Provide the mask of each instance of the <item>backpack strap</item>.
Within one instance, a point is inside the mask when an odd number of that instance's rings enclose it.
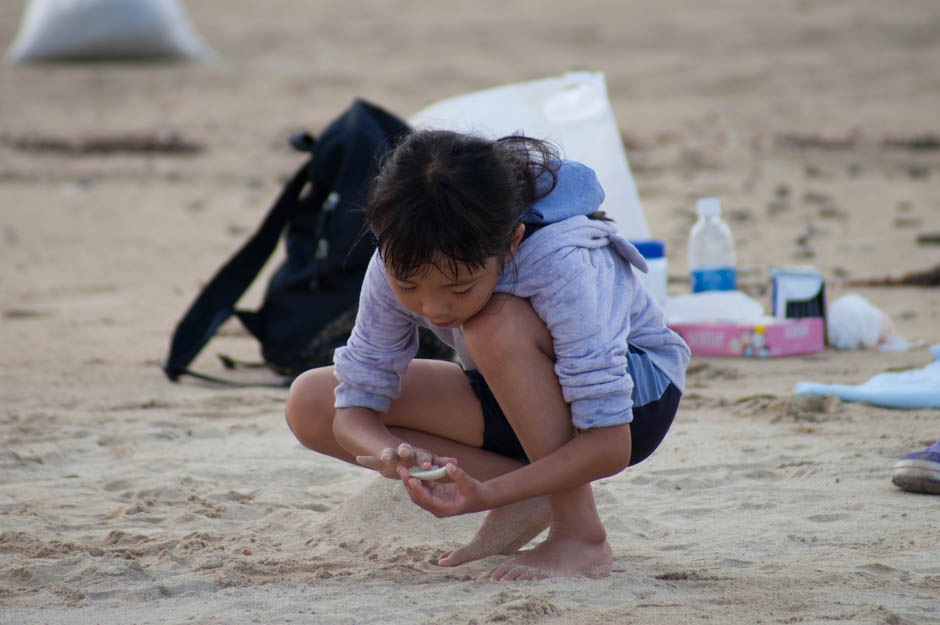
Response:
[[[182,373],[203,379],[209,378],[191,371],[187,367],[224,322],[233,314],[235,304],[253,281],[276,247],[282,231],[297,209],[299,196],[307,183],[310,164],[308,160],[291,178],[255,233],[230,259],[216,274],[200,294],[175,329],[167,359],[162,364],[162,369],[171,381],[176,381]],[[227,383],[223,380],[213,379],[208,381]]]
[[[187,375],[203,381],[218,385],[235,388],[258,388],[256,387],[283,389],[291,387],[294,377],[285,378],[279,382],[240,382],[197,372],[187,368],[182,369],[176,375]]]

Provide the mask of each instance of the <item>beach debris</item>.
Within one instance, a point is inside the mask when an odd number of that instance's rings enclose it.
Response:
[[[802,200],[806,204],[827,204],[832,202],[832,198],[829,194],[813,191],[808,191],[803,194]]]
[[[919,217],[895,217],[892,223],[895,228],[913,228],[921,226],[923,222],[923,219]]]
[[[656,575],[655,579],[663,581],[719,581],[723,578],[721,578],[698,571],[689,571],[682,570],[678,571],[672,571]]]
[[[940,135],[929,133],[923,133],[907,137],[889,137],[882,140],[881,145],[886,148],[903,149],[914,151],[933,151],[940,150]]]
[[[775,143],[781,147],[801,149],[836,150],[847,150],[856,148],[859,144],[860,134],[857,130],[846,135],[840,136],[826,136],[818,134],[780,133],[775,136]]]
[[[173,131],[160,131],[149,133],[125,133],[113,135],[93,135],[76,139],[33,133],[29,133],[15,137],[4,135],[0,137],[0,142],[20,151],[41,154],[59,154],[71,156],[107,155],[121,153],[187,155],[197,154],[203,151],[204,147],[201,143],[184,137]]]
[[[766,212],[769,216],[773,216],[787,211],[790,207],[789,201],[783,200],[773,200],[767,204],[766,208]]]
[[[792,253],[793,257],[799,259],[810,259],[815,257],[816,253],[813,243],[813,239],[820,233],[812,224],[806,226],[803,232],[794,239],[794,249]]]
[[[739,223],[750,222],[753,218],[753,214],[751,210],[747,208],[737,208],[735,209],[731,209],[727,211],[727,215],[728,221]]]
[[[897,277],[888,276],[887,277],[853,280],[847,283],[851,286],[909,286],[932,287],[940,286],[940,263],[932,268],[922,271],[909,272]],[[940,243],[940,235],[937,235],[938,239],[937,243]]]
[[[847,214],[841,210],[834,204],[823,204],[818,207],[817,214],[820,218],[829,219],[843,219],[847,217]]]
[[[44,316],[49,313],[44,313],[37,310],[26,308],[12,308],[6,309],[2,312],[2,319],[30,319]]]
[[[807,164],[804,168],[804,174],[809,178],[813,178],[832,179],[832,174],[818,166],[811,164]]]
[[[781,147],[801,149],[811,149],[831,151],[851,150],[862,146],[864,142],[862,133],[857,129],[842,135],[804,134],[792,132],[780,133],[775,136],[775,144]],[[902,137],[885,137],[875,144],[885,149],[904,150],[916,152],[940,151],[940,135],[930,132],[924,132]]]

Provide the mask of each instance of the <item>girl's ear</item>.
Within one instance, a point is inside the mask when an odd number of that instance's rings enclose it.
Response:
[[[525,225],[520,223],[514,229],[511,235],[511,240],[509,253],[506,260],[508,260],[514,254],[522,239],[525,231]]]

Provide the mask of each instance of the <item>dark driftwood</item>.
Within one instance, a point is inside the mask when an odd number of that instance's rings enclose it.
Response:
[[[932,287],[940,286],[940,265],[938,265],[925,271],[908,273],[897,277],[889,277],[848,281],[848,284],[852,286],[909,286]]]

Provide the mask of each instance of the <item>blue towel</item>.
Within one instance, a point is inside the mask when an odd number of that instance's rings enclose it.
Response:
[[[797,395],[835,395],[845,401],[859,401],[886,407],[912,409],[940,409],[940,343],[931,347],[930,350],[935,360],[921,369],[875,375],[865,383],[858,385],[830,385],[808,382],[797,382],[795,387]]]

